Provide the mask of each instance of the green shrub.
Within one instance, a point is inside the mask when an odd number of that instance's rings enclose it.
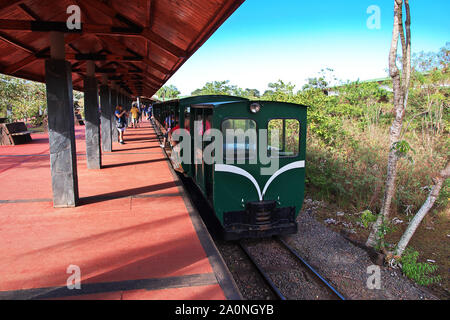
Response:
[[[370,210],[365,210],[361,215],[360,219],[359,219],[366,229],[370,226],[369,225],[377,220],[377,216],[373,214]]]
[[[408,248],[404,253],[401,259],[403,273],[409,278],[413,280],[420,285],[426,286],[430,285],[434,283],[438,283],[442,280],[440,276],[432,276],[431,274],[437,271],[438,267],[430,264],[431,263],[421,263],[417,262],[418,256],[419,258],[419,253],[412,248]]]

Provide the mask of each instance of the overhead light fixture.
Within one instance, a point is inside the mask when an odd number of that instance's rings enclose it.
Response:
[[[261,105],[258,103],[252,103],[250,106],[250,111],[255,114],[259,112],[261,109]]]

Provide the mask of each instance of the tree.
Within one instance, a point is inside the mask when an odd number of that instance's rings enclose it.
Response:
[[[9,76],[0,75],[0,112],[5,115],[7,107],[12,109],[12,114],[9,121],[15,121],[21,119],[32,119],[38,125],[42,120],[43,114],[46,107],[46,98],[45,85]]]
[[[192,95],[196,96],[199,95],[240,95],[241,93],[242,92],[238,92],[238,87],[229,85],[229,80],[225,80],[227,81],[219,81],[207,82],[203,87],[192,92]]]
[[[268,85],[270,89],[265,92],[263,96],[264,99],[275,101],[279,101],[292,102],[294,98],[294,91],[295,85],[294,85],[290,82],[286,83],[281,80],[276,81],[278,82],[273,83],[269,83],[269,85]]]
[[[440,191],[446,179],[450,178],[450,162],[447,162],[445,168],[434,179],[434,185],[431,190],[427,199],[420,209],[411,221],[407,229],[404,233],[399,242],[396,249],[395,254],[398,258],[402,255],[408,244],[413,235],[423,219],[426,216],[433,206],[436,200],[438,199]]]
[[[401,150],[398,149],[404,117],[408,101],[408,95],[410,83],[411,71],[411,22],[409,0],[394,0],[394,20],[393,33],[389,58],[389,72],[393,83],[395,116],[390,131],[390,148],[387,169],[387,176],[385,186],[385,190],[381,210],[375,223],[373,224],[371,232],[366,243],[367,246],[374,247],[379,243],[381,249],[384,249],[383,233],[382,226],[388,218],[393,197],[396,189],[395,185],[397,173],[397,165]],[[402,53],[402,70],[401,74],[397,65],[398,49],[399,38],[400,38]],[[405,25],[403,25],[403,3],[405,7],[406,16]]]
[[[337,82],[337,77],[333,74],[334,70],[330,68],[325,68],[327,69],[322,69],[319,74],[318,77],[310,78],[307,79],[308,83],[304,85],[302,89],[304,90],[315,89],[325,90],[326,89],[330,86],[332,82],[335,83]]]
[[[246,88],[244,91],[243,95],[245,98],[252,99],[257,99],[261,97],[260,91],[256,89],[252,89]]]
[[[174,99],[178,98],[181,93],[174,85],[170,85],[168,86],[164,86],[157,91],[156,96],[160,99],[164,101],[167,100]]]
[[[450,42],[447,42],[445,46],[438,52],[428,52],[426,53],[422,51],[413,55],[413,65],[415,70],[421,72],[428,72],[434,69],[447,69],[450,61]]]

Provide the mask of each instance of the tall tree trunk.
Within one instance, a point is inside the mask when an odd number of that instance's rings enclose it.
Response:
[[[450,162],[447,162],[446,166],[434,180],[435,184],[432,189],[427,199],[418,212],[414,217],[410,223],[407,229],[404,233],[398,244],[395,254],[397,256],[401,256],[422,220],[432,208],[439,195],[441,189],[446,179],[450,177]]]
[[[408,92],[410,84],[411,66],[411,48],[410,15],[409,0],[404,0],[406,13],[405,29],[403,26],[403,0],[394,0],[394,19],[393,32],[389,57],[389,65],[390,75],[393,83],[395,118],[390,130],[390,148],[388,160],[386,185],[381,210],[375,223],[373,224],[371,232],[366,243],[367,246],[374,247],[380,240],[382,249],[384,244],[380,235],[380,229],[384,221],[388,219],[393,198],[395,194],[396,186],[397,167],[398,157],[395,149],[395,145],[400,139],[403,122],[408,99]],[[397,56],[399,37],[401,41],[402,51],[402,76],[397,65]]]

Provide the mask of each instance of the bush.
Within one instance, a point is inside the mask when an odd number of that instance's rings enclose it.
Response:
[[[367,229],[370,225],[372,223],[376,221],[377,220],[377,216],[373,214],[370,210],[366,210],[361,214],[360,221],[364,226]]]
[[[420,285],[426,286],[430,285],[434,283],[438,283],[442,280],[440,276],[431,276],[431,274],[437,271],[438,267],[430,264],[431,263],[421,263],[417,262],[419,256],[418,252],[411,248],[408,248],[404,253],[401,259],[403,273],[409,278],[413,280]]]

